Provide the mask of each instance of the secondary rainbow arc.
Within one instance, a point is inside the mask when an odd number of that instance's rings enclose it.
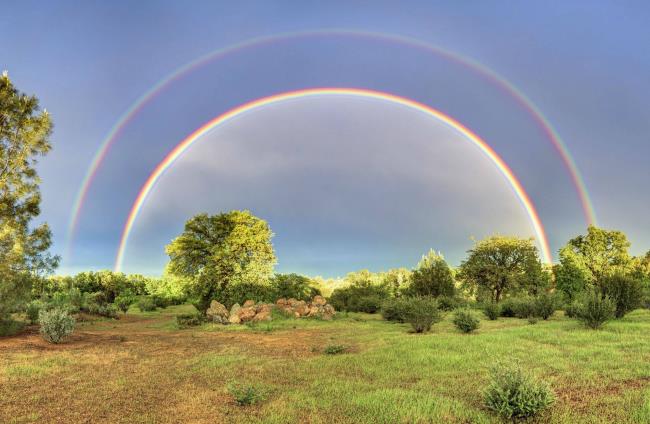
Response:
[[[407,98],[384,92],[353,88],[337,88],[314,88],[281,93],[251,101],[228,111],[209,121],[189,135],[172,149],[164,159],[160,162],[149,176],[139,192],[130,210],[122,232],[114,266],[115,271],[121,270],[127,245],[136,220],[147,198],[155,187],[160,178],[173,164],[180,157],[197,141],[204,135],[220,125],[225,123],[242,114],[275,103],[301,98],[329,95],[336,96],[354,96],[387,101],[412,108],[439,120],[458,132],[480,149],[493,163],[507,180],[524,209],[529,218],[540,248],[542,259],[548,264],[552,263],[549,245],[545,231],[534,204],[511,169],[503,160],[488,144],[472,131],[453,118],[431,107]]]
[[[64,258],[67,261],[71,256],[72,247],[82,208],[86,200],[90,188],[111,147],[117,140],[130,121],[150,102],[169,86],[194,70],[206,64],[247,48],[254,48],[275,42],[303,37],[340,36],[363,37],[397,43],[402,43],[411,47],[419,48],[459,64],[475,72],[510,95],[518,104],[526,110],[539,126],[557,151],[570,175],[574,186],[578,194],[587,224],[596,225],[596,214],[584,181],[572,156],[556,130],[536,105],[519,89],[505,78],[486,66],[475,60],[416,39],[400,35],[338,29],[329,29],[279,34],[254,38],[210,52],[178,68],[155,84],[127,108],[102,141],[83,179],[73,204],[68,225]]]

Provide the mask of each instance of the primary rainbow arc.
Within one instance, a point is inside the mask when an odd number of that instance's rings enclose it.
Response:
[[[244,104],[214,118],[193,132],[176,146],[155,168],[142,187],[131,208],[122,232],[114,266],[114,271],[120,271],[122,267],[127,244],[135,222],[147,198],[160,178],[173,164],[176,160],[204,135],[216,127],[229,121],[242,114],[267,105],[294,99],[327,95],[354,96],[387,101],[412,108],[428,115],[441,121],[461,134],[476,146],[491,160],[508,182],[529,217],[532,226],[541,252],[542,259],[548,264],[552,263],[549,245],[545,231],[535,207],[532,201],[511,169],[503,160],[488,144],[472,131],[453,118],[435,109],[416,101],[388,93],[371,90],[352,88],[313,88],[282,93],[258,99]]]

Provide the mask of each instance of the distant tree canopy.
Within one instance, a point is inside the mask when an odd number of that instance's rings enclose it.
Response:
[[[454,296],[456,290],[454,277],[450,268],[442,255],[430,250],[427,254],[423,256],[417,267],[412,273],[410,286],[405,290],[405,294],[412,296],[432,296],[436,297],[441,296]]]
[[[634,271],[634,258],[630,256],[628,251],[630,244],[625,234],[619,231],[610,231],[590,226],[586,235],[580,235],[570,240],[559,252],[560,262],[555,268],[556,282],[557,288],[565,294],[568,299],[572,299],[579,293],[596,285],[598,281],[614,274],[626,275]]]
[[[494,302],[499,302],[504,296],[521,292],[536,293],[548,285],[549,279],[544,271],[539,258],[538,252],[531,239],[522,239],[511,237],[494,236],[477,242],[472,249],[468,251],[469,256],[460,266],[460,276],[467,288],[479,298],[487,298]]]
[[[55,269],[59,259],[47,253],[51,243],[51,232],[46,223],[32,228],[32,222],[40,213],[40,180],[36,171],[37,158],[48,153],[51,147],[49,137],[51,133],[52,125],[49,114],[40,110],[37,98],[21,93],[14,87],[6,72],[0,76],[0,319],[4,318],[21,303],[27,299],[32,279]]]
[[[213,298],[228,306],[249,296],[265,296],[260,292],[268,287],[276,260],[271,240],[273,234],[267,222],[253,215],[248,211],[234,211],[215,215],[199,214],[187,221],[183,233],[172,241],[165,249],[170,258],[168,268],[171,274],[181,277],[187,284],[188,292],[196,298],[196,305],[199,310],[206,311]]]

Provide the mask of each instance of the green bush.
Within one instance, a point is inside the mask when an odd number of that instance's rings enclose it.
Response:
[[[480,320],[476,317],[475,313],[467,309],[459,309],[454,312],[452,320],[453,324],[460,330],[465,333],[469,333],[476,330],[480,325]]]
[[[498,303],[490,302],[489,303],[484,304],[483,311],[486,317],[490,320],[497,320],[501,313],[501,309]]]
[[[522,319],[524,319],[538,315],[537,314],[536,305],[534,299],[528,298],[520,298],[515,300],[514,305],[514,309],[515,317]]]
[[[500,317],[516,317],[516,309],[518,300],[514,298],[507,298],[500,303]]]
[[[147,312],[154,311],[158,308],[157,307],[154,301],[151,297],[147,296],[143,296],[138,300],[137,305],[141,312]]]
[[[524,419],[538,414],[554,403],[556,397],[547,384],[537,381],[524,373],[518,363],[507,365],[499,363],[491,369],[491,380],[483,395],[485,406],[506,419]]]
[[[176,316],[176,323],[179,328],[184,328],[201,325],[204,321],[204,317],[198,313],[192,314],[180,314]]]
[[[39,312],[44,306],[42,301],[38,300],[33,300],[27,304],[25,308],[25,313],[27,317],[31,324],[37,324],[39,319]]]
[[[74,318],[64,309],[55,308],[50,310],[41,310],[39,314],[40,332],[45,340],[51,343],[60,343],[73,332],[75,324]]]
[[[576,318],[586,326],[593,329],[599,329],[608,321],[615,317],[616,305],[608,296],[604,296],[595,291],[583,296],[579,302],[579,306],[576,312]]]
[[[534,308],[534,316],[541,318],[544,320],[546,320],[554,314],[557,309],[558,304],[557,299],[554,295],[548,293],[544,293],[539,295],[535,298],[533,302]]]
[[[265,399],[265,394],[263,390],[258,387],[251,385],[241,384],[235,383],[231,383],[228,387],[228,391],[233,397],[236,403],[241,406],[253,405],[262,401]]]
[[[457,298],[452,296],[448,296],[442,295],[444,296],[439,296],[435,299],[437,300],[439,309],[443,311],[453,311],[461,306],[461,301]]]
[[[383,301],[389,298],[389,292],[387,287],[383,285],[379,285],[368,283],[357,283],[357,284],[342,288],[335,289],[332,293],[329,299],[329,303],[338,311],[359,312],[363,312],[374,313],[380,310]]]
[[[323,352],[326,354],[330,355],[334,355],[344,353],[347,351],[347,347],[343,345],[333,344],[334,345],[330,345],[326,346]]]
[[[114,319],[118,319],[118,311],[117,307],[113,304],[100,304],[93,302],[89,302],[86,308],[86,312],[90,314]]]
[[[274,297],[277,299],[283,298],[287,299],[292,298],[299,300],[310,301],[315,296],[321,294],[320,290],[312,285],[312,283],[310,279],[304,276],[293,273],[289,274],[276,274],[271,280],[271,288],[274,293]]]
[[[426,297],[414,297],[409,299],[406,305],[404,313],[404,320],[412,325],[414,332],[419,333],[428,332],[433,324],[440,321],[441,317],[437,302],[434,298]]]
[[[577,318],[579,310],[581,306],[581,304],[576,300],[575,300],[565,306],[565,315],[570,318]]]
[[[405,322],[405,314],[407,310],[410,298],[406,297],[400,298],[391,298],[386,300],[382,303],[381,312],[384,319],[388,321],[393,321],[402,323]]]
[[[0,337],[12,336],[21,332],[24,328],[24,323],[20,321],[16,321],[11,319],[0,319]]]
[[[116,297],[114,303],[116,307],[124,313],[127,312],[131,305],[135,303],[137,299],[131,292],[125,292]]]
[[[532,325],[537,324],[539,320],[538,321],[538,317],[533,316],[529,316],[531,317],[528,317],[528,323]]]
[[[621,318],[628,313],[641,306],[643,298],[643,287],[641,281],[630,276],[619,274],[609,276],[605,277],[598,281],[598,285],[602,294],[609,297],[615,304],[616,308],[615,315],[616,318]]]
[[[380,311],[383,300],[382,298],[376,295],[371,295],[369,296],[365,296],[353,299],[350,303],[349,306],[350,309],[358,312],[370,313],[372,314]]]

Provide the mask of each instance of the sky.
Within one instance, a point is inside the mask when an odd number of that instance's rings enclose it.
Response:
[[[50,223],[54,236],[53,252],[63,255],[60,273],[112,268],[125,222],[138,192],[153,170],[178,143],[209,120],[252,100],[288,91],[319,87],[375,89],[419,102],[452,117],[480,136],[512,169],[536,207],[554,253],[569,239],[585,231],[587,223],[569,172],[536,119],[514,97],[480,71],[448,58],[466,57],[504,78],[534,103],[561,136],[582,175],[601,227],[624,230],[632,243],[632,254],[650,250],[650,136],[650,25],[650,6],[645,2],[574,1],[554,2],[472,1],[400,2],[300,1],[184,2],[158,1],[66,2],[3,1],[0,19],[0,63],[21,91],[37,95],[54,120],[53,151],[39,163],[43,199],[41,219]],[[459,265],[474,240],[494,234],[534,236],[530,220],[510,185],[491,160],[463,136],[439,120],[388,101],[347,96],[320,96],[266,105],[213,129],[188,149],[160,179],[137,217],[125,253],[123,271],[159,275],[166,261],[164,246],[182,231],[184,221],[195,213],[247,209],[270,222],[280,271],[335,277],[362,268],[379,271],[394,267],[412,267],[429,248],[442,252],[452,265]],[[242,47],[182,74],[147,103],[123,127],[95,175],[71,238],[68,229],[76,197],[95,154],[122,116],[143,94],[176,70],[204,55],[259,37],[308,32]],[[447,56],[421,48],[423,43],[445,51]],[[398,42],[395,37],[409,37],[421,44]]]

